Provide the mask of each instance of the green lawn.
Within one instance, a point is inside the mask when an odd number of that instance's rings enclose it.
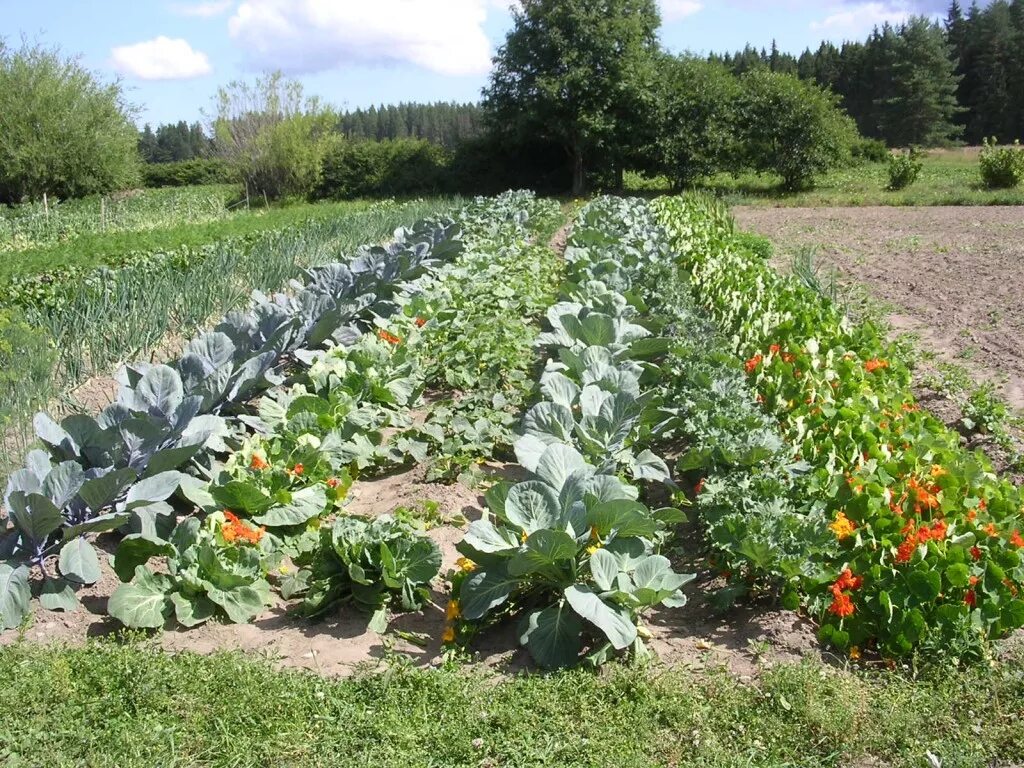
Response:
[[[929,751],[946,767],[1009,765],[1024,759],[1020,720],[1024,712],[1024,677],[1017,657],[993,669],[936,670],[931,678],[910,679],[907,672],[849,672],[811,662],[774,668],[752,683],[742,683],[724,674],[617,668],[502,679],[470,667],[416,672],[398,660],[385,672],[349,680],[326,680],[311,674],[275,671],[268,663],[227,652],[210,657],[166,654],[145,643],[118,645],[106,641],[80,649],[43,649],[26,644],[0,649],[0,671],[7,687],[0,739],[0,763],[10,768],[29,766],[371,766],[375,768],[421,766],[615,766],[727,767],[732,766],[928,766]]]
[[[779,178],[768,175],[744,174],[737,177],[727,174],[720,174],[703,183],[700,188],[721,197],[731,205],[752,205],[810,207],[843,206],[1024,205],[1024,186],[1008,190],[988,190],[981,185],[976,147],[953,150],[938,150],[927,153],[921,175],[913,185],[901,191],[888,191],[888,167],[887,163],[873,163],[837,169],[822,177],[814,189],[795,193],[784,192],[779,187]],[[627,176],[627,187],[636,192],[668,192],[666,179],[648,179]]]

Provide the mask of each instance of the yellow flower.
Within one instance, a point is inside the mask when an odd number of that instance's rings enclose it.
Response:
[[[525,543],[527,541],[528,537],[528,533],[524,530],[521,534],[521,543]]]
[[[586,551],[590,555],[592,555],[602,547],[599,543],[598,544],[588,547]]]
[[[447,626],[442,636],[441,640],[443,644],[449,644],[454,642],[456,637],[454,628],[451,626]]]
[[[849,651],[849,657],[853,660],[859,660],[861,657],[861,652],[858,646],[852,646]]]
[[[476,563],[466,557],[462,556],[457,559],[456,564],[459,569],[464,572],[470,572],[476,569]]]
[[[461,613],[458,599],[453,599],[448,602],[446,610],[446,617],[448,621],[453,621],[459,618]]]
[[[948,471],[938,464],[934,464],[931,468],[931,474],[933,478],[937,478],[948,474]]]
[[[840,511],[837,515],[835,521],[828,526],[840,541],[852,535],[856,528],[855,524],[847,518],[844,512]]]
[[[598,530],[595,526],[591,526],[590,531],[590,542],[600,542],[600,536]]]

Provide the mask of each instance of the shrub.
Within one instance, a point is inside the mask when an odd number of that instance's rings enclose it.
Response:
[[[132,186],[138,178],[137,130],[132,123],[132,109],[126,101],[120,83],[105,84],[73,58],[65,58],[58,50],[25,44],[18,51],[8,50],[0,40],[0,202],[17,203],[26,198],[38,200],[45,194],[63,199],[106,193]]]
[[[923,167],[922,155],[916,148],[912,148],[908,151],[890,155],[888,168],[889,180],[888,189],[893,191],[905,189],[916,181]]]
[[[222,160],[211,158],[198,158],[184,161],[148,164],[143,166],[142,173],[144,186],[151,188],[170,187],[178,187],[226,183],[234,181],[231,171]]]
[[[748,232],[737,232],[734,237],[735,242],[738,247],[745,249],[765,260],[770,260],[774,253],[773,243],[767,238],[757,234]]]
[[[850,147],[852,160],[863,163],[868,162],[884,162],[889,158],[890,154],[887,146],[885,142],[880,140],[869,138],[861,138],[854,141]]]
[[[1017,187],[1024,179],[1024,149],[1018,139],[1011,147],[999,147],[994,137],[990,139],[984,139],[984,144],[980,156],[980,170],[984,184],[990,189],[1003,189]]]
[[[738,102],[739,137],[747,165],[757,172],[773,172],[782,177],[782,186],[789,191],[813,186],[814,177],[839,165],[850,156],[850,147],[857,135],[853,121],[837,107],[837,97],[828,91],[789,75],[758,69],[747,73],[740,79],[741,91]]]
[[[435,193],[447,185],[446,178],[449,159],[444,149],[425,140],[402,139],[393,141],[373,142],[339,142],[325,155],[320,182],[315,193],[318,198],[347,199],[368,197],[422,195]]]

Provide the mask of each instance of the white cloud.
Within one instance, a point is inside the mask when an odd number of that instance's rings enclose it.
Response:
[[[173,39],[165,36],[159,36],[155,39],[126,46],[114,47],[111,52],[112,64],[118,73],[144,80],[168,80],[187,79],[209,74],[212,68],[205,53],[194,50],[186,40],[178,38]]]
[[[669,22],[674,22],[695,14],[702,10],[705,5],[697,0],[659,0],[659,4],[664,21]]]
[[[897,24],[904,22],[910,17],[911,13],[907,10],[888,3],[876,2],[870,2],[857,5],[845,10],[835,9],[835,12],[820,21],[811,22],[811,29],[828,32],[859,35],[869,33],[874,27],[883,25],[884,23]]]
[[[244,0],[229,21],[229,33],[243,51],[249,65],[258,69],[279,68],[292,74],[320,72],[347,65],[366,65],[408,63],[445,75],[477,75],[490,71],[491,44],[483,28],[490,0],[271,0]]]
[[[203,18],[210,18],[222,15],[228,11],[233,5],[233,0],[210,0],[205,2],[187,3],[172,3],[171,10],[180,15]]]

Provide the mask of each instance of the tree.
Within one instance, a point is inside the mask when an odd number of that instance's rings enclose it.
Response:
[[[660,18],[654,0],[526,0],[514,14],[514,24],[496,58],[484,102],[492,129],[515,140],[545,139],[560,144],[573,161],[572,190],[577,196],[585,190],[589,164],[599,171],[621,170],[627,158],[643,144],[644,137],[631,138],[631,129],[643,130],[650,121],[643,110],[650,103]]]
[[[70,198],[122,189],[138,182],[137,130],[132,122],[136,110],[126,101],[119,82],[105,83],[74,59],[64,56],[58,49],[25,43],[17,50],[8,49],[0,40],[0,202],[15,204],[26,198],[40,199],[44,193],[59,198]]]
[[[801,81],[796,76],[774,73],[762,68],[748,72],[740,78],[741,91],[737,103],[737,114],[740,140],[747,164],[758,172],[775,172],[781,176],[784,188],[792,190],[813,185],[814,176],[839,165],[849,154],[850,145],[857,134],[851,119],[838,108],[836,96],[812,83]]]
[[[914,17],[898,29],[894,45],[892,70],[887,89],[876,99],[881,131],[890,145],[899,146],[923,145],[928,146],[947,144],[962,133],[962,128],[955,122],[959,111],[956,95],[959,78],[955,73],[956,63],[952,60],[942,27],[922,17]]]
[[[736,107],[740,89],[737,78],[722,64],[686,57],[665,56],[659,67],[659,133],[657,152],[660,168],[671,180],[677,189],[691,184],[700,178],[729,168],[736,146]]]
[[[213,129],[217,150],[247,189],[275,199],[291,195],[306,196],[312,193],[320,178],[323,158],[335,135],[333,129],[337,122],[337,116],[325,109],[316,98],[304,98],[301,82],[287,79],[279,71],[257,78],[254,84],[235,81],[218,91]]]

